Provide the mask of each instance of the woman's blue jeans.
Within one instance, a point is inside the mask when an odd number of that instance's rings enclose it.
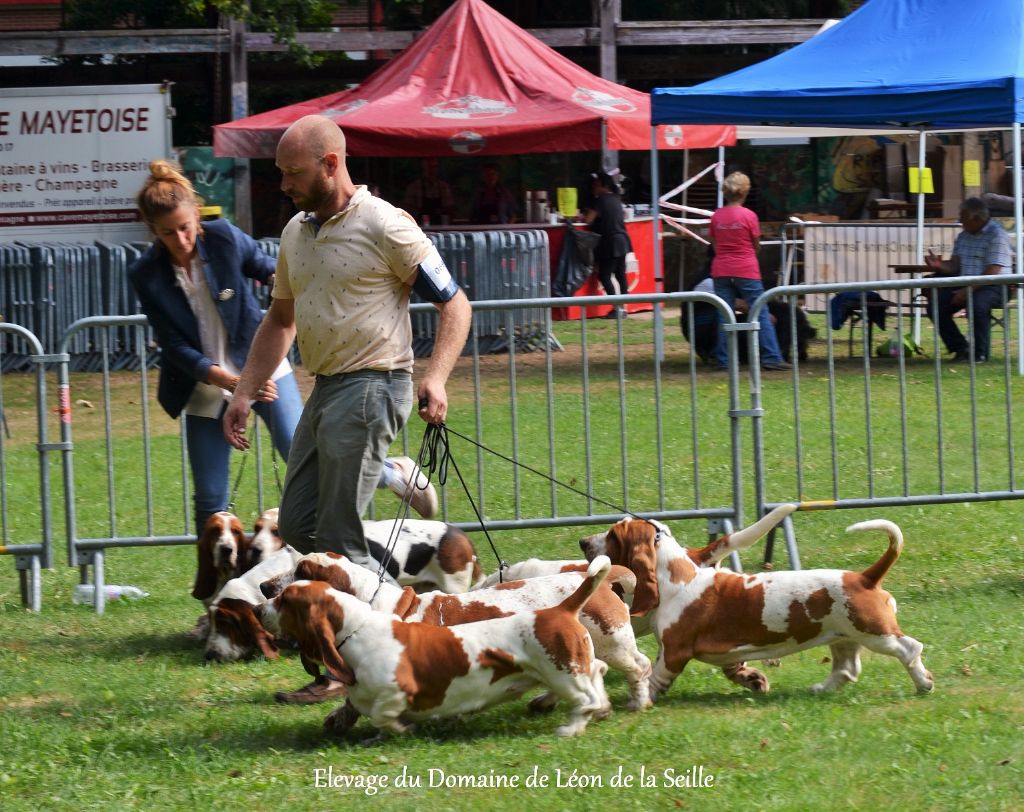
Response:
[[[201,533],[207,519],[214,513],[227,509],[230,497],[229,471],[232,448],[224,437],[221,419],[183,415],[187,447],[194,489],[194,514],[197,535]],[[269,403],[255,402],[252,407],[268,428],[275,448],[282,459],[287,460],[291,447],[294,432],[303,408],[303,403],[293,373],[277,380],[278,399]]]
[[[724,301],[730,308],[735,309],[736,298],[742,298],[750,307],[763,294],[764,288],[760,279],[733,277],[714,277],[713,281],[715,294]],[[758,333],[761,365],[779,363],[783,361],[773,323],[767,307],[761,309]],[[723,328],[724,320],[719,313],[719,331],[716,355],[719,366],[725,368],[728,364],[726,333]]]

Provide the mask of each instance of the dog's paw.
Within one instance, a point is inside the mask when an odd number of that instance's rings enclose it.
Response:
[[[558,701],[557,695],[552,692],[547,692],[531,699],[527,706],[531,713],[549,713],[554,709]]]
[[[360,715],[350,701],[346,701],[345,703],[334,710],[326,717],[323,723],[323,727],[326,733],[332,735],[343,735],[349,731],[354,726]]]
[[[185,634],[186,638],[190,640],[202,641],[207,639],[209,635],[210,623],[208,615],[204,614],[199,617],[194,628]]]
[[[730,666],[723,667],[723,674],[731,681],[755,693],[767,693],[770,688],[770,684],[765,674],[756,668],[749,667],[742,663],[738,663]]]

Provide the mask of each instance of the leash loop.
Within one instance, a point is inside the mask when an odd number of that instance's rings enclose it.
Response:
[[[241,452],[242,456],[242,460],[234,482],[231,491],[227,506],[227,510],[232,513],[235,513],[235,503],[237,494],[245,469],[249,454],[247,450]],[[254,412],[250,412],[250,417],[252,418],[250,422],[255,426]]]

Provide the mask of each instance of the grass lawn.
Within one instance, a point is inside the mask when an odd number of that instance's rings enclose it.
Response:
[[[107,582],[136,584],[153,594],[140,602],[112,602],[103,617],[69,600],[78,572],[68,567],[59,534],[55,569],[43,573],[43,612],[22,610],[13,562],[0,558],[0,809],[7,810],[121,809],[170,810],[334,809],[358,802],[389,810],[559,810],[609,806],[617,809],[786,810],[852,809],[1013,810],[1024,808],[1024,550],[1018,501],[796,514],[803,567],[863,568],[877,559],[886,544],[882,534],[844,535],[844,526],[878,514],[901,524],[906,550],[884,583],[898,600],[903,630],[925,643],[924,660],[936,679],[935,693],[920,697],[897,661],[866,652],[861,681],[834,695],[812,696],[807,688],[827,673],[827,649],[811,650],[767,668],[772,691],[756,697],[728,683],[713,667],[692,663],[656,708],[637,715],[624,712],[628,686],[614,671],[606,679],[616,713],[573,740],[553,735],[565,712],[533,717],[522,700],[467,717],[422,724],[414,735],[366,748],[359,741],[372,733],[364,719],[349,739],[326,738],[319,727],[329,708],[277,706],[272,693],[307,681],[297,656],[207,667],[199,646],[185,638],[201,608],[190,596],[195,552],[185,547],[115,550],[106,555]],[[17,376],[4,377],[4,403],[15,437],[5,458],[12,543],[38,525],[38,514],[19,508],[36,493],[26,382]],[[82,532],[103,532],[107,505],[100,418],[76,413],[76,472]],[[176,425],[153,413],[153,454],[167,463],[155,484],[157,531],[180,530],[182,507],[175,486]],[[505,558],[574,556],[580,528],[522,529],[493,534]],[[549,453],[540,384],[526,360],[518,382],[523,409],[515,441],[544,464]],[[629,438],[630,496],[634,510],[656,498],[656,489],[643,483],[654,451],[642,419]],[[679,414],[668,413],[667,430],[684,448],[666,461],[675,474],[670,498],[692,506],[693,483]],[[710,426],[697,432],[705,473],[702,494],[709,505],[730,491],[715,475],[728,461],[714,459],[721,432]],[[129,530],[143,523],[138,475],[127,463],[117,488],[116,522]],[[590,408],[605,415],[617,411],[617,368],[595,368]],[[620,449],[612,447],[593,460],[595,492],[618,494]],[[579,469],[569,426],[577,420],[568,409],[555,420],[558,466],[566,475]],[[452,387],[452,426],[472,435],[473,393],[461,375]],[[815,407],[805,401],[804,455],[829,457],[830,433],[811,430]],[[524,479],[522,515],[546,514],[549,486]],[[494,516],[515,510],[498,467],[485,494]],[[790,391],[785,378],[765,379],[765,405],[783,411]],[[126,400],[119,454],[137,456],[130,406]],[[488,376],[484,410],[503,410],[504,383]],[[629,370],[631,411],[643,409],[642,366]],[[712,403],[699,406],[710,413],[721,403],[724,379],[702,371]],[[704,528],[693,522],[672,524],[678,538],[701,544]],[[892,397],[896,382],[882,373],[873,382],[872,398]],[[685,356],[685,344],[669,335],[669,365]],[[489,569],[494,559],[482,534],[474,537]],[[74,381],[75,398],[89,396],[90,377]],[[511,433],[496,428],[488,439],[505,448]],[[473,477],[475,463],[464,449],[458,463]],[[628,319],[625,329],[639,341],[642,320]],[[567,347],[576,327],[559,327]],[[60,514],[59,466],[54,465],[56,497]],[[858,371],[839,371],[855,387]],[[387,516],[388,496],[381,496],[378,513]],[[653,656],[653,639],[643,638],[640,645]],[[469,778],[487,786],[452,786]],[[615,330],[611,321],[593,329]]]

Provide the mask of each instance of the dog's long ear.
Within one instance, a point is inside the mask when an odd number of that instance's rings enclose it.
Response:
[[[326,668],[338,679],[343,683],[350,686],[355,684],[355,674],[352,668],[345,663],[335,645],[335,631],[325,612],[318,607],[313,607],[310,616],[310,630],[319,646],[321,660]]]
[[[264,656],[268,659],[277,659],[279,654],[274,638],[258,620],[250,606],[246,605],[240,613],[240,624],[243,630],[254,642]]]
[[[235,570],[237,575],[242,575],[254,567],[259,562],[254,560],[250,560],[249,552],[251,545],[252,537],[245,532],[237,518],[232,524],[231,530],[235,540],[236,550],[236,559]]]
[[[217,572],[213,562],[213,534],[204,530],[197,543],[197,568],[194,585],[191,595],[198,600],[205,600],[213,596],[217,585]]]
[[[632,604],[634,593],[636,589],[637,578],[633,572],[627,568],[619,565],[612,565],[607,581],[610,585],[612,590],[617,596],[628,604]]]
[[[408,616],[418,603],[418,597],[414,589],[410,586],[405,586],[393,610],[393,613],[404,619]]]
[[[644,532],[650,532],[651,538],[634,537],[631,541],[629,553],[629,569],[636,575],[636,582],[631,609],[631,616],[642,617],[660,604],[660,593],[657,581],[657,556],[652,529],[646,527]]]

